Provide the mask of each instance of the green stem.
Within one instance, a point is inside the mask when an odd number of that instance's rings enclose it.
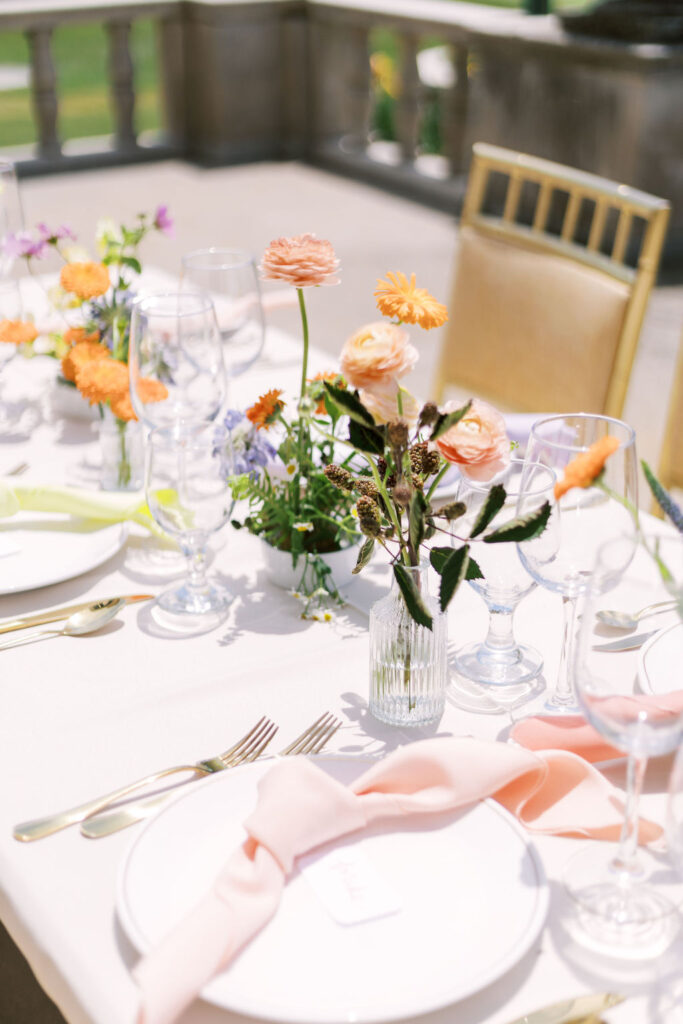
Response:
[[[297,292],[302,324],[303,343],[302,370],[299,403],[304,398],[306,391],[309,339],[309,331],[303,289],[297,287]],[[298,457],[299,471],[296,476],[295,511],[298,515],[300,504],[300,496],[299,479],[301,471],[304,466],[304,455],[308,431],[306,423],[299,412],[298,423]]]
[[[425,496],[428,503],[429,502],[435,490],[442,479],[451,466],[450,462],[445,462],[444,464],[435,477],[428,490]]]

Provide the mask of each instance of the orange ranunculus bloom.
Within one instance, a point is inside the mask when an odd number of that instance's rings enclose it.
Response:
[[[256,403],[246,411],[247,418],[255,425],[257,429],[268,429],[273,422],[277,414],[284,408],[285,404],[279,397],[283,392],[279,390],[272,389],[260,397]]]
[[[75,262],[65,264],[62,268],[60,275],[60,283],[64,291],[75,294],[82,300],[87,300],[104,294],[110,288],[110,281],[108,269],[104,264],[92,262]]]
[[[89,362],[111,358],[111,353],[106,346],[94,341],[82,341],[76,343],[62,360],[61,367],[63,377],[68,381],[75,382],[78,371]]]
[[[406,323],[417,324],[425,329],[439,327],[448,320],[448,312],[446,306],[440,303],[425,289],[415,287],[415,274],[411,274],[410,282],[402,272],[387,274],[388,281],[378,280],[378,287],[374,294],[377,301],[377,306],[382,314]]]
[[[565,468],[563,479],[555,483],[554,492],[557,501],[571,489],[575,487],[588,488],[602,472],[608,457],[616,451],[620,444],[616,437],[607,434],[590,446],[587,451],[583,452],[573,459]]]
[[[279,238],[272,241],[264,253],[259,268],[262,278],[268,280],[283,280],[299,288],[328,284],[338,284],[338,279],[334,276],[339,266],[339,261],[330,242],[319,239],[312,233],[288,238]]]
[[[355,388],[372,388],[400,378],[409,372],[417,362],[418,352],[409,342],[407,333],[395,324],[380,321],[363,326],[346,341],[341,352],[340,363],[341,370],[348,383]]]
[[[89,332],[86,327],[71,327],[66,330],[63,335],[63,340],[66,345],[74,345],[83,342],[90,342],[95,343],[99,342],[100,334],[96,328]]]
[[[128,369],[126,365],[116,360],[110,359],[90,361],[79,369],[76,375],[76,385],[81,393],[88,399],[91,405],[117,399],[128,392]]]
[[[345,383],[338,372],[334,371],[321,371],[308,381],[311,383],[321,381],[328,381],[332,383],[336,382],[339,387],[345,388]],[[323,395],[318,402],[315,411],[315,415],[325,415],[327,412]]]
[[[18,345],[31,342],[38,336],[38,331],[33,323],[19,320],[5,320],[0,321],[0,342],[14,344]]]

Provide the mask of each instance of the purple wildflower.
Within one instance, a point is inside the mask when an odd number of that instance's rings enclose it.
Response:
[[[154,219],[154,226],[156,229],[169,236],[173,236],[174,222],[168,212],[168,206],[164,204],[157,207]]]
[[[229,409],[221,426],[217,428],[214,437],[214,457],[220,456],[222,463],[222,471],[226,477],[241,475],[247,475],[252,479],[256,479],[264,468],[278,456],[276,450],[265,438],[261,432],[257,431],[241,412]]]
[[[37,227],[41,241],[53,245],[60,241],[67,239],[74,241],[76,240],[76,236],[72,230],[65,225],[62,225],[55,230],[51,230],[44,222],[40,222]]]
[[[13,233],[8,234],[3,244],[3,251],[10,258],[35,258],[39,259],[44,257],[47,247],[47,243],[43,238],[35,240],[28,231]]]

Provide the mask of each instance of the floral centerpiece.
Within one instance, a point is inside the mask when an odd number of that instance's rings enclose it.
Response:
[[[64,330],[52,332],[41,351],[61,359],[62,382],[77,389],[92,404],[98,404],[103,423],[102,427],[104,486],[114,489],[135,489],[141,485],[141,438],[130,396],[127,364],[131,314],[135,281],[142,271],[139,253],[140,244],[153,231],[170,234],[174,225],[164,205],[158,207],[154,215],[140,214],[134,227],[118,225],[110,219],[100,220],[95,231],[100,260],[92,262],[84,250],[75,245],[76,237],[67,226],[53,230],[41,223],[34,231],[9,235],[4,247],[10,256],[24,258],[30,271],[52,250],[63,261],[58,284],[48,292],[52,307],[62,313]],[[33,324],[2,324],[4,333],[13,330],[30,355],[38,333]],[[162,385],[150,380],[141,382],[146,402],[165,399],[166,391]]]

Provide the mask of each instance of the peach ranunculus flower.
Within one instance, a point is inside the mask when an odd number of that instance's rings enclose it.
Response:
[[[129,385],[128,367],[124,363],[111,359],[90,361],[81,367],[76,374],[76,385],[79,390],[89,401],[91,405],[115,399],[127,393]]]
[[[374,388],[391,380],[396,380],[407,374],[418,360],[418,352],[410,343],[406,332],[396,325],[382,321],[364,325],[346,341],[341,352],[340,363],[341,370],[348,383],[355,388]]]
[[[571,489],[575,487],[588,488],[600,474],[604,468],[607,458],[616,451],[620,444],[617,438],[611,435],[606,435],[590,446],[587,451],[583,452],[577,456],[565,467],[563,479],[556,482],[554,489],[554,495],[557,501]]]
[[[417,288],[415,274],[411,274],[410,280],[401,272],[392,273],[388,272],[386,281],[380,279],[374,295],[377,301],[377,307],[383,315],[394,318],[401,322],[416,324],[427,330],[440,326],[448,320],[448,312],[446,306],[439,302],[424,288]]]
[[[398,395],[400,386],[394,378],[386,382],[368,389],[362,389],[359,393],[360,400],[371,414],[378,425],[399,420],[412,428],[417,421],[420,406],[415,397],[405,389],[401,389],[401,399],[402,413],[398,408]]]
[[[80,326],[70,327],[63,333],[63,340],[65,344],[71,346],[83,342],[88,342],[97,343],[100,338],[100,333],[96,328],[90,331],[86,327]]]
[[[264,253],[259,269],[262,279],[271,280],[283,280],[298,288],[339,283],[335,275],[339,265],[339,261],[330,242],[319,239],[313,234],[305,234],[289,238],[279,238],[272,241]]]
[[[485,481],[490,479],[506,467],[510,460],[510,443],[506,430],[505,421],[501,413],[493,407],[478,399],[473,399],[469,410],[459,422],[435,440],[436,445],[446,460],[459,465],[463,474],[471,479]],[[456,403],[450,401],[443,409],[447,412],[455,411],[458,407]]]
[[[0,342],[18,345],[34,341],[39,332],[33,323],[26,321],[5,319],[0,322]]]
[[[63,377],[68,381],[75,382],[78,371],[89,362],[97,360],[102,360],[111,358],[110,350],[105,346],[95,341],[81,341],[74,345],[62,360],[61,369]]]
[[[102,263],[88,262],[73,262],[63,265],[60,275],[60,284],[64,291],[75,294],[82,300],[88,300],[103,295],[110,287],[109,269]]]

